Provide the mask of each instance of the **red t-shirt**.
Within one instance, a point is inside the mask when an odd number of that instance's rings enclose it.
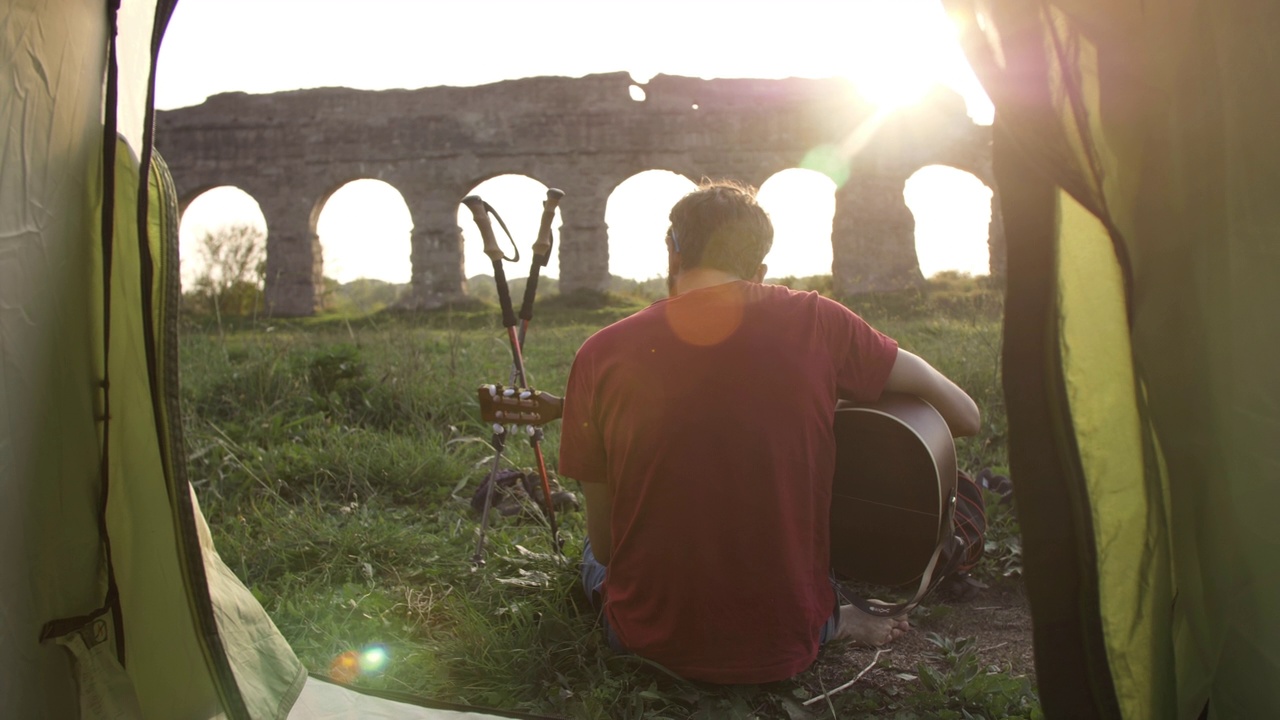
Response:
[[[819,629],[835,609],[829,578],[829,508],[835,453],[832,425],[837,398],[871,402],[880,396],[896,357],[897,345],[840,304],[813,293],[797,293],[784,287],[737,281],[664,299],[590,337],[575,357],[565,397],[558,472],[583,482],[608,482],[613,488],[611,557],[604,589],[606,618],[625,647],[687,678],[720,683],[757,683],[787,679],[809,666],[817,655]]]

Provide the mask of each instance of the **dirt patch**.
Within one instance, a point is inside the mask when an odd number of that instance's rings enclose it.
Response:
[[[912,618],[917,630],[903,639],[909,639],[911,648],[921,645],[933,647],[924,636],[931,632],[949,638],[971,637],[978,641],[978,656],[984,665],[997,666],[1014,676],[1026,676],[1035,682],[1031,615],[1024,589],[1020,582],[1007,580],[980,591],[975,597],[966,601],[937,602],[925,608],[918,618]]]
[[[946,654],[932,638],[943,642],[972,638],[979,666],[990,672],[999,672],[1014,678],[1027,678],[1034,688],[1035,678],[1031,615],[1023,586],[1016,578],[994,583],[964,600],[937,594],[910,615],[913,631],[884,647],[877,659],[876,650],[846,644],[825,649],[806,683],[816,695],[841,686],[866,671],[852,688],[864,692],[876,690],[888,697],[903,697],[921,692],[920,665],[926,665],[943,672],[947,670]]]

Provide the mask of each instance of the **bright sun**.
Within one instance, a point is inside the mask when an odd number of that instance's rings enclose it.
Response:
[[[956,43],[956,29],[936,4],[924,2],[850,3],[858,14],[849,25],[849,41],[841,57],[833,66],[849,68],[843,72],[860,94],[883,110],[890,110],[916,103],[936,84],[964,85],[971,72]]]

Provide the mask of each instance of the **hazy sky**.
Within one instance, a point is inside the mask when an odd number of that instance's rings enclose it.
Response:
[[[937,0],[735,0],[650,0],[644,3],[571,0],[445,2],[430,0],[181,0],[166,33],[157,73],[156,104],[161,110],[201,103],[209,95],[229,91],[260,93],[328,85],[372,89],[479,84],[535,75],[578,76],[626,70],[640,83],[657,73],[703,77],[848,77],[869,99],[888,104],[908,102],[937,81],[963,94],[976,121],[990,122],[991,108],[955,43],[955,34]],[[345,280],[361,275],[406,280],[408,214],[396,192],[373,181],[360,181],[334,194],[321,214],[319,231],[325,248],[326,274]],[[951,267],[986,273],[972,247],[985,244],[987,189],[969,175],[933,172],[922,175],[915,194],[930,206],[919,227],[939,226],[939,236],[920,239],[938,249],[920,252],[924,271]],[[646,243],[664,227],[666,208],[686,189],[677,178],[651,173],[624,184],[609,205],[611,273],[644,278],[661,267]],[[823,246],[830,216],[813,221],[814,209],[797,207],[798,197],[812,197],[815,179],[792,175],[767,184],[781,248],[797,248],[789,256],[776,249],[769,262],[781,275],[830,272],[830,248]],[[216,190],[192,203],[183,222],[184,245],[189,246],[197,229],[257,213],[254,202]],[[536,223],[542,189],[501,178],[476,188],[514,225]],[[369,227],[376,216],[387,239],[371,252]],[[469,274],[487,262],[467,238]],[[627,256],[626,248],[645,248],[642,254]],[[464,236],[474,230],[463,218]]]
[[[597,0],[451,0],[181,0],[166,34],[157,79],[157,106],[163,109],[200,103],[207,95],[225,91],[267,92],[308,87],[337,86],[372,89],[481,84],[510,78],[543,75],[572,76],[626,70],[641,82],[658,73],[711,77],[851,76],[876,90],[937,80],[972,96],[980,107],[983,97],[964,61],[937,0],[648,0],[644,3]]]

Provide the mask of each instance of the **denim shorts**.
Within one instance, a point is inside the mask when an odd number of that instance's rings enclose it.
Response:
[[[580,570],[583,589],[593,608],[600,613],[609,646],[617,652],[627,652],[610,626],[607,617],[603,613],[604,598],[602,592],[602,586],[606,577],[607,568],[594,557],[589,538],[584,542],[583,555]],[[819,644],[823,645],[834,638],[839,626],[840,612],[839,595],[835,588],[835,582],[833,578],[833,590],[836,600],[833,612],[819,630]]]

